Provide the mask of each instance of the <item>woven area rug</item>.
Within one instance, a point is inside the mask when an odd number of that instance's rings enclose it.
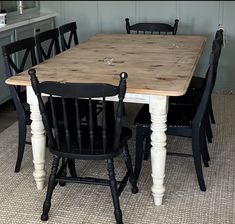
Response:
[[[124,224],[148,224],[167,223],[192,224],[196,223],[203,224],[230,224],[235,223],[235,145],[235,95],[226,95],[214,94],[213,103],[216,122],[213,126],[214,142],[208,146],[211,158],[210,167],[203,169],[207,187],[207,191],[202,193],[199,189],[194,168],[193,159],[173,156],[167,156],[165,182],[166,190],[162,206],[154,206],[151,191],[152,180],[151,175],[151,160],[144,161],[139,183],[139,194],[131,194],[130,185],[127,185],[120,198]],[[46,192],[46,188],[42,191],[37,190],[32,174],[33,170],[32,155],[30,146],[26,146],[25,154],[20,173],[14,173],[14,167],[16,158],[17,140],[17,122],[0,134],[0,208],[0,222],[9,224],[18,223],[30,224],[37,223],[43,223],[40,219],[42,207]],[[113,212],[113,206],[109,187],[77,184],[68,184],[64,187],[57,186],[54,191],[48,223],[93,224],[110,224],[115,223]],[[88,175],[107,178],[105,163],[93,161],[89,162],[81,161],[76,163],[77,173],[84,176]],[[168,136],[168,151],[176,151],[191,152],[191,140],[186,138]],[[124,173],[124,165],[121,159],[115,160],[116,176],[120,179]],[[50,168],[51,155],[47,153],[46,167],[47,171],[47,181]],[[129,144],[134,160],[134,149],[135,141],[134,136]],[[135,107],[131,110],[127,109],[128,116],[134,118]],[[133,132],[134,127],[132,122]]]

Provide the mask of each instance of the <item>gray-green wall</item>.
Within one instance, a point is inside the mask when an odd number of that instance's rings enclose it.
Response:
[[[235,91],[235,62],[234,58],[235,46],[235,1],[53,1],[40,1],[41,11],[47,12],[50,11],[57,12],[56,25],[58,26],[67,22],[73,21],[77,21],[80,42],[86,41],[91,36],[98,32],[125,32],[125,18],[129,16],[131,23],[143,21],[152,21],[165,22],[173,24],[175,18],[180,19],[178,31],[178,34],[184,34],[207,35],[208,39],[204,53],[201,59],[195,75],[203,76],[206,70],[208,63],[208,58],[210,51],[213,38],[216,30],[219,24],[223,24],[226,36],[226,45],[222,52],[215,89],[220,90]]]

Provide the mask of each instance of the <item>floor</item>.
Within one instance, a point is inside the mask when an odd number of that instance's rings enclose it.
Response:
[[[11,101],[7,101],[7,102],[1,105],[0,106],[0,133],[13,124],[17,119],[17,115],[15,109],[14,111],[13,102]]]
[[[209,167],[202,167],[207,186],[207,191],[203,192],[199,190],[192,157],[167,156],[166,161],[165,185],[166,189],[162,206],[154,206],[151,191],[152,182],[151,171],[151,160],[144,161],[138,185],[139,189],[139,194],[132,194],[129,183],[120,197],[120,202],[123,214],[124,224],[156,224],[160,223],[169,224],[235,224],[235,177],[234,173],[235,167],[235,155],[234,151],[235,141],[235,95],[221,95],[213,95],[213,106],[216,122],[212,127],[214,136],[213,143],[208,144],[211,159]],[[109,187],[103,186],[86,185],[69,183],[64,187],[56,186],[53,195],[51,208],[48,222],[44,223],[40,220],[43,204],[46,194],[46,187],[41,192],[36,189],[33,177],[33,166],[31,145],[26,145],[25,152],[20,173],[14,173],[14,168],[16,157],[18,131],[16,122],[0,134],[0,156],[1,160],[0,167],[0,224],[78,224],[115,224],[112,200]],[[107,177],[106,167],[104,161],[76,161],[76,172],[82,176]],[[191,139],[172,136],[167,136],[167,150],[173,152],[191,153]],[[115,159],[115,169],[117,180],[122,178],[126,169],[121,156]],[[131,104],[126,106],[126,118],[134,118],[137,111],[137,105]],[[128,143],[133,161],[135,157],[135,128],[132,122],[133,137]],[[51,155],[47,149],[46,154],[46,183],[49,176],[51,164]],[[8,107],[10,112],[5,111],[4,116],[11,116],[13,109]],[[30,129],[27,134],[30,138]]]

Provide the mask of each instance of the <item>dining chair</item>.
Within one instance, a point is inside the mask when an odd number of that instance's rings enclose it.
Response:
[[[155,22],[155,23],[152,22],[138,23],[131,25],[130,26],[130,22],[129,18],[127,18],[125,19],[126,23],[126,30],[127,34],[135,33],[138,34],[166,34],[171,33],[172,35],[176,35],[178,27],[179,20],[177,19],[176,18],[173,26],[169,24],[165,23],[159,23]]]
[[[205,77],[193,76],[190,83],[187,91],[185,95],[178,97],[170,97],[169,100],[169,104],[171,105],[175,105],[180,106],[180,105],[193,107],[198,105],[200,101],[200,99],[204,90],[209,70],[209,68],[208,67]],[[209,100],[208,107],[208,119],[210,118],[210,120],[208,120],[207,131],[208,141],[212,142],[213,135],[211,130],[210,121],[215,124],[215,120],[212,106],[212,102],[211,95]],[[216,31],[215,38],[219,45],[218,57],[215,58],[218,60],[216,63],[217,67],[220,57],[223,44],[223,31],[224,30],[220,29]],[[213,82],[213,89],[216,81],[216,76]],[[215,45],[212,45],[212,51],[214,46]]]
[[[61,40],[61,45],[62,51],[64,51],[71,48],[72,44],[72,39],[75,46],[79,44],[77,33],[77,27],[76,22],[72,22],[63,25],[59,27],[60,38]],[[93,107],[94,113],[100,114],[99,113],[101,112],[102,106],[99,101],[95,102],[93,102]],[[110,113],[112,113],[113,109],[112,110],[113,105],[114,107],[113,102],[107,102],[107,104],[111,104],[110,105],[106,107],[109,108]],[[66,36],[68,40],[66,42]],[[94,118],[96,118],[96,115],[94,115]],[[65,35],[69,34],[68,35],[68,36]]]
[[[126,30],[127,34],[144,34],[142,35],[149,34],[159,34],[159,35],[163,34],[167,35],[168,34],[176,35],[178,27],[179,20],[175,18],[175,22],[173,26],[170,25],[166,23],[156,23],[158,22],[152,23],[147,22],[143,23],[138,23],[131,25],[130,26],[130,22],[129,18],[127,18],[125,19],[126,25]]]
[[[199,104],[197,107],[179,106],[169,107],[167,118],[167,128],[166,135],[172,135],[186,137],[190,137],[192,140],[192,150],[194,161],[195,168],[200,189],[201,191],[206,191],[206,187],[203,175],[201,163],[201,155],[205,166],[208,167],[209,156],[207,147],[206,138],[206,127],[207,123],[206,116],[211,93],[213,89],[213,83],[215,79],[216,75],[218,56],[219,58],[220,45],[215,39],[213,42],[214,45],[213,50],[210,55],[209,68],[208,74],[205,87]],[[141,109],[137,115],[135,120],[136,128],[136,149],[135,172],[135,179],[138,180],[141,169],[142,164],[143,152],[143,143],[146,138],[147,143],[145,144],[151,145],[150,140],[151,131],[150,127],[151,123],[148,105],[144,105]],[[190,155],[181,153],[178,155],[184,156],[188,156]],[[172,153],[170,154],[176,155],[176,153]]]
[[[132,193],[137,193],[138,191],[134,175],[127,143],[132,134],[130,129],[122,126],[123,118],[123,100],[125,96],[127,73],[120,73],[120,81],[118,86],[102,83],[79,83],[39,82],[37,78],[35,69],[30,69],[29,72],[33,89],[38,99],[40,112],[42,116],[42,119],[48,138],[49,151],[53,154],[53,159],[51,173],[49,179],[46,197],[43,207],[43,212],[41,218],[44,221],[48,220],[48,214],[50,209],[52,194],[57,182],[61,181],[110,186],[114,207],[114,215],[118,224],[123,223],[122,218],[122,214],[119,201],[119,197],[129,179],[132,187]],[[62,165],[58,171],[59,162],[61,158],[76,160],[106,160],[109,180],[94,178],[96,177],[78,177],[76,173],[71,173],[71,176],[62,176],[64,167]],[[115,124],[109,124],[109,120],[106,119],[106,97],[117,95],[119,99],[115,117]],[[126,165],[127,171],[124,177],[121,181],[116,181],[113,160],[122,153]],[[100,126],[94,125],[92,113],[92,100],[95,98],[101,98],[103,103],[103,107]],[[89,122],[82,125],[79,113],[80,109],[79,99],[87,98],[89,102]],[[65,107],[67,98],[74,99],[76,119],[76,122],[70,123],[69,116]],[[62,108],[61,113],[64,119],[63,125],[58,124],[53,102],[55,96],[60,97]],[[53,124],[52,127],[48,121],[48,115],[41,95],[42,93],[50,98]],[[119,188],[116,187],[119,183]]]
[[[33,37],[13,42],[4,46],[2,46],[2,50],[5,63],[5,66],[7,77],[10,77],[19,73],[37,64],[36,56],[35,51],[35,41]],[[30,142],[26,141],[26,127],[31,124],[29,107],[25,103],[26,95],[26,91],[21,89],[20,86],[9,85],[11,96],[12,97],[17,114],[18,122],[18,150],[16,163],[15,168],[15,172],[19,172],[21,167],[25,146],[25,144],[30,144]],[[15,61],[15,54],[21,54],[21,57],[18,57],[20,61]]]
[[[70,48],[72,44],[72,39],[75,46],[79,44],[77,33],[77,27],[76,22],[72,22],[63,25],[59,27],[59,31],[60,35],[61,45],[62,51],[64,51]],[[67,42],[66,40],[67,38]]]
[[[37,50],[38,59],[39,63],[43,62],[43,61],[48,59],[57,54],[61,53],[59,42],[59,32],[57,28],[55,29],[53,29],[42,32],[35,35],[36,44]]]

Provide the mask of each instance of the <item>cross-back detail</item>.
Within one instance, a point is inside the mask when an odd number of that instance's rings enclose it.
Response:
[[[35,41],[33,37],[31,37],[26,39],[25,39],[8,44],[9,45],[2,46],[3,55],[5,59],[7,70],[7,76],[9,77],[13,75],[21,72],[25,70],[26,62],[29,57],[30,57],[30,62],[32,67],[33,66],[37,64],[35,52],[34,46],[35,48]],[[21,51],[25,51],[22,58],[21,63],[20,62],[18,66],[17,64],[14,60],[14,54],[18,52],[23,52]]]
[[[31,77],[32,86],[39,101],[39,106],[43,121],[48,137],[50,150],[52,150],[54,154],[70,154],[76,157],[88,159],[93,155],[93,159],[99,159],[108,154],[113,154],[117,153],[120,146],[120,140],[122,128],[123,102],[126,90],[126,84],[127,74],[123,72],[120,75],[120,81],[118,86],[102,83],[90,83],[92,84],[84,83],[69,83],[47,82],[39,83],[35,73],[35,69],[30,69],[29,73]],[[112,96],[116,96],[117,94],[119,99],[115,117],[115,123],[108,121],[106,115],[107,115],[106,108],[106,97]],[[92,110],[92,102],[95,98],[99,98],[102,102],[103,109],[100,115],[100,121],[101,125],[95,125]],[[89,118],[87,124],[82,124],[80,116],[80,112],[82,105],[79,101],[84,98],[88,99]],[[53,125],[52,126],[48,120],[48,114],[45,109],[45,106],[41,97],[41,93],[49,95],[51,105],[52,117],[52,121]],[[59,122],[54,109],[55,108],[54,101],[55,96],[60,97],[61,105],[62,105],[63,123]],[[73,117],[67,113],[67,99],[74,99],[74,108],[75,112]]]
[[[132,33],[132,31],[136,33],[137,34],[148,34],[146,33],[155,34],[163,34],[168,35],[166,34],[170,33],[174,36],[177,32],[179,20],[177,18],[175,21],[174,25],[172,26],[168,24],[164,23],[138,23],[131,25],[130,26],[129,18],[127,18],[125,19],[126,23],[126,31],[128,34]]]
[[[74,42],[74,45],[78,45],[79,43],[77,33],[77,27],[76,22],[72,22],[67,24],[66,24],[59,27],[59,29],[61,40],[61,46],[63,51],[64,51],[70,48],[72,43],[72,38]],[[66,43],[65,34],[68,33],[69,33],[69,37],[67,42]]]
[[[4,59],[6,73],[7,77],[12,76],[25,70],[29,67],[35,66],[37,63],[35,52],[35,42],[34,37],[30,37],[22,40],[16,41],[12,43],[2,46],[2,50]],[[24,87],[12,85],[9,85],[10,92],[12,97],[17,114],[18,126],[18,151],[16,164],[15,168],[15,172],[19,172],[21,165],[25,148],[25,144],[30,144],[26,140],[26,135],[27,125],[31,124],[29,108],[24,104],[26,97],[26,92]],[[21,63],[20,61],[21,57],[18,57],[18,61],[14,60],[16,59],[15,54],[17,53],[23,53]]]
[[[30,59],[30,65],[28,66],[33,66],[37,64],[36,56],[35,51],[35,41],[33,37],[32,37],[21,40],[17,41],[16,41],[12,43],[2,46],[2,50],[5,64],[6,74],[7,77],[10,77],[23,71],[26,69],[26,62],[29,57]],[[12,95],[16,97],[16,99],[15,105],[17,101],[20,96],[17,95],[21,93],[21,87],[19,86],[12,86],[14,87],[10,87],[12,94]],[[24,53],[20,64],[18,60],[19,66],[15,60],[15,54],[21,52],[22,54],[24,50]],[[15,88],[16,93],[13,93],[13,92]]]
[[[55,52],[56,55],[60,53],[59,39],[59,33],[58,29],[53,29],[51,30],[50,30],[37,34],[35,37],[37,45],[38,58],[40,63],[48,59],[52,56],[54,48]],[[47,41],[49,44],[48,48],[47,50],[44,46],[43,48],[43,43]]]

